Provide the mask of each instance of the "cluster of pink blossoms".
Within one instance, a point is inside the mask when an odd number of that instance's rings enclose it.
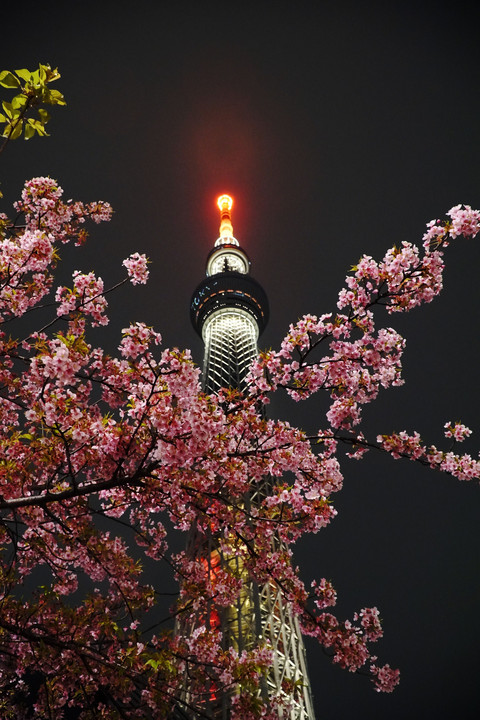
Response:
[[[458,442],[462,442],[473,433],[468,427],[463,424],[459,422],[447,422],[444,427],[445,429],[445,436],[448,438],[452,438]]]
[[[354,620],[356,621],[360,620],[360,623],[366,637],[373,641],[378,639],[383,636],[383,632],[379,617],[379,610],[374,606],[373,608],[365,608],[361,610],[359,614],[354,614]]]
[[[386,435],[378,435],[377,440],[380,447],[387,452],[395,459],[405,458],[417,461],[434,469],[446,472],[461,481],[480,480],[480,461],[473,458],[467,453],[460,455],[455,453],[440,450],[433,445],[427,446],[416,432],[411,435],[403,431]],[[461,442],[472,433],[470,429],[460,423],[447,423],[445,435]]]
[[[54,237],[44,230],[28,228],[18,235],[0,238],[0,275],[2,282],[0,289],[0,320],[4,321],[11,317],[17,317],[22,315],[31,307],[36,305],[39,298],[45,295],[49,291],[52,281],[52,277],[49,271],[54,260]]]
[[[443,245],[443,247],[448,246],[449,238],[453,239],[461,235],[467,237],[474,238],[480,229],[480,212],[472,209],[470,205],[463,205],[459,204],[451,208],[446,214],[450,217],[450,221],[446,223],[438,219],[433,220],[427,223],[428,232],[423,235],[424,246],[427,251],[433,246]]]
[[[297,615],[304,632],[318,640],[330,653],[334,662],[351,671],[368,669],[376,690],[391,692],[400,675],[388,665],[378,666],[369,646],[382,634],[377,608],[364,608],[349,621],[324,611],[336,605],[333,585],[320,578],[308,593],[291,561],[291,545],[306,533],[317,533],[337,515],[330,498],[342,485],[339,450],[346,445],[356,459],[374,445],[396,458],[406,457],[466,480],[480,478],[480,460],[425,444],[416,432],[389,433],[370,442],[361,428],[362,408],[384,390],[402,384],[403,338],[391,327],[377,327],[377,311],[405,311],[430,300],[442,289],[443,248],[460,233],[472,235],[478,231],[479,213],[459,206],[451,209],[448,222],[431,224],[423,253],[408,242],[388,251],[381,262],[363,256],[339,294],[338,313],[304,317],[291,327],[278,352],[264,352],[250,370],[250,391],[243,395],[226,387],[215,397],[201,393],[199,374],[188,351],[159,350],[161,336],[143,323],[133,323],[123,331],[117,358],[88,343],[87,328],[108,322],[104,282],[93,273],[73,273],[73,287],[58,287],[51,324],[19,341],[0,331],[0,507],[2,511],[0,581],[0,651],[5,660],[0,677],[0,713],[17,720],[27,715],[28,678],[37,672],[44,679],[34,701],[37,718],[61,717],[68,705],[88,718],[168,717],[174,703],[183,703],[185,672],[189,678],[189,704],[200,711],[222,691],[232,694],[232,720],[277,720],[299,690],[292,685],[268,705],[259,702],[259,679],[267,674],[272,654],[268,643],[241,654],[223,645],[219,616],[238,603],[245,582],[254,582],[279,594]],[[16,209],[24,215],[26,227],[17,227],[2,217],[0,249],[0,319],[10,321],[38,303],[52,288],[58,242],[85,240],[84,221],[109,219],[112,209],[103,203],[62,202],[62,190],[48,177],[28,182]],[[273,392],[283,389],[297,402],[323,391],[327,399],[326,417],[312,439],[289,423],[265,419],[262,408]],[[172,612],[179,618],[176,638],[152,626],[152,609],[162,588],[155,587],[155,573],[143,571],[142,563],[167,562],[182,586]],[[214,552],[171,553],[167,526],[184,531],[194,526],[214,540]],[[147,260],[137,252],[123,263],[133,284],[147,281]],[[445,434],[457,442],[471,434],[461,423],[446,423]],[[34,595],[19,599],[40,567],[47,577]],[[259,499],[249,507],[245,499],[254,488]]]
[[[399,682],[400,673],[398,669],[392,669],[389,664],[379,667],[374,664],[371,664],[369,669],[374,679],[375,690],[378,692],[392,692],[398,684]],[[372,661],[376,658],[372,657]]]
[[[56,181],[48,177],[37,177],[25,183],[22,193],[22,200],[13,205],[17,211],[24,214],[27,224],[34,222],[40,227],[48,228],[57,238],[64,242],[68,241],[71,235],[78,235],[78,225],[84,224],[87,218],[96,223],[110,221],[113,212],[110,204],[103,201],[87,203],[68,201],[62,201],[63,190]],[[85,239],[83,232],[80,238],[76,238],[77,243]]]
[[[97,278],[93,272],[86,274],[74,271],[73,276],[74,284],[72,289],[65,287],[60,287],[56,289],[55,299],[58,304],[57,309],[57,316],[69,315],[74,312],[79,313],[92,319],[92,326],[104,325],[108,324],[108,318],[106,314],[108,304],[104,294],[104,284],[102,278]]]
[[[134,360],[140,355],[145,352],[145,347],[147,347],[152,343],[159,346],[161,343],[161,335],[157,333],[143,323],[138,322],[122,330],[123,337],[119,347],[122,356],[129,359]]]
[[[53,282],[53,274],[57,261],[56,245],[60,242],[65,243],[73,239],[77,245],[85,240],[86,232],[83,226],[86,220],[90,219],[97,223],[110,220],[112,212],[110,205],[101,201],[87,204],[62,201],[63,190],[55,181],[47,177],[39,177],[27,182],[22,193],[22,200],[15,204],[15,208],[24,219],[24,225],[18,226],[3,215],[1,224],[0,247],[0,321],[23,315],[29,309],[35,307],[50,290]],[[103,288],[98,287],[98,294],[103,295]]]
[[[128,275],[133,285],[141,284],[145,284],[148,280],[149,273],[147,267],[148,261],[145,255],[136,252],[123,261],[123,265],[127,268]]]

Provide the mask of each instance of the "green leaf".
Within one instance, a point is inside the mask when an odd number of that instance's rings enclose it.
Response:
[[[31,124],[27,123],[25,126],[25,129],[24,134],[25,140],[28,140],[32,138],[35,134],[35,129]]]
[[[11,72],[7,71],[2,71],[0,74],[0,85],[7,88],[19,88],[20,84],[19,80]]]
[[[11,118],[13,113],[12,111],[12,107],[11,103],[9,103],[5,101],[6,102],[2,102],[2,106],[5,113],[8,118]]]
[[[7,122],[7,120],[6,116],[1,113],[0,114],[0,122]]]
[[[149,666],[153,668],[154,671],[157,671],[159,666],[160,666],[161,662],[153,659],[149,659],[145,664],[145,666]]]
[[[13,109],[10,121],[13,124],[15,124],[17,120],[21,117],[22,114],[20,110],[16,109]]]
[[[45,109],[39,107],[38,112],[39,116],[42,123],[44,125],[47,123],[51,116],[50,115]]]
[[[27,69],[16,69],[15,72],[18,76],[26,82],[30,82],[31,78],[31,72]]]
[[[39,70],[32,72],[30,77],[30,81],[29,81],[32,86],[37,86],[42,83],[41,82],[39,74]]]
[[[58,70],[58,68],[54,68],[53,70],[50,70],[48,81],[49,82],[53,82],[57,80],[61,77],[61,75]]]
[[[11,102],[13,108],[17,109],[22,108],[26,105],[27,101],[27,97],[23,94],[19,94],[14,97]]]
[[[50,99],[46,100],[50,104],[66,105],[66,103],[64,99],[64,96],[59,91],[55,90],[50,90],[48,94]]]
[[[21,136],[23,127],[23,122],[24,121],[20,120],[15,127],[13,131],[10,136],[10,139],[16,139]]]
[[[38,134],[40,136],[48,136],[48,134],[45,129],[41,121],[29,118],[28,122],[34,129]]]

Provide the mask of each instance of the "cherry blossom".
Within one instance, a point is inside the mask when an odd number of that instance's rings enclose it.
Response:
[[[133,254],[128,258],[123,261],[123,265],[127,268],[128,274],[132,284],[145,284],[148,280],[147,259],[144,254],[140,255],[138,252]]]
[[[451,444],[465,440],[471,432],[459,421],[445,423],[444,432],[451,445],[443,450],[426,442],[413,430],[367,436],[361,411],[384,391],[401,385],[405,341],[396,330],[380,321],[432,301],[442,288],[445,247],[460,236],[473,237],[480,227],[480,214],[467,206],[452,207],[446,221],[429,223],[422,248],[407,242],[388,251],[380,262],[364,255],[353,269],[338,297],[338,312],[302,318],[291,326],[279,350],[264,351],[253,365],[245,394],[226,387],[213,397],[201,392],[200,373],[188,351],[162,348],[160,333],[138,321],[123,329],[115,357],[91,344],[89,328],[108,323],[107,287],[95,273],[73,272],[71,285],[54,286],[59,244],[85,242],[87,221],[109,220],[112,208],[106,203],[63,202],[63,190],[51,178],[35,178],[25,184],[15,222],[1,216],[0,263],[0,322],[9,324],[0,333],[0,506],[1,510],[0,715],[20,720],[32,705],[37,718],[62,717],[70,707],[86,718],[165,718],[176,704],[200,711],[223,692],[230,698],[232,720],[277,720],[298,692],[293,685],[267,703],[260,702],[260,688],[273,658],[268,642],[240,651],[223,642],[219,614],[236,604],[245,582],[274,586],[297,617],[304,633],[316,638],[339,667],[369,674],[376,690],[390,692],[399,681],[399,671],[378,663],[370,645],[383,635],[377,607],[360,609],[350,620],[335,616],[336,593],[331,582],[319,577],[307,589],[292,561],[292,545],[306,533],[319,533],[336,518],[332,495],[342,487],[344,455],[360,460],[368,449],[386,452],[395,459],[407,458],[466,481],[480,479],[480,459],[454,452]],[[327,401],[312,436],[285,422],[265,417],[264,408],[273,393],[285,391],[296,403],[322,392]],[[178,595],[171,599],[171,612],[176,618],[177,634],[165,630],[157,611],[160,592],[151,563],[167,564],[178,583]],[[41,329],[15,340],[15,320],[46,299],[51,303],[51,319]],[[187,531],[194,526],[205,535],[205,547],[173,552],[168,529]],[[135,252],[123,263],[132,284],[147,282],[147,258]],[[31,690],[31,677],[41,677],[39,689]],[[246,498],[254,492],[259,500],[248,505]]]
[[[463,441],[472,434],[471,430],[463,424],[459,422],[447,422],[444,427],[445,427],[445,433],[444,433],[447,438],[450,437],[459,442]]]

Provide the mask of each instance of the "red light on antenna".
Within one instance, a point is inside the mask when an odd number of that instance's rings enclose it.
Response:
[[[217,204],[221,212],[227,211],[228,213],[231,209],[233,204],[233,199],[228,195],[224,194],[224,195],[219,196],[217,200]]]

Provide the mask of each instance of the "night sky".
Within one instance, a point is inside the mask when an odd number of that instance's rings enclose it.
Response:
[[[168,346],[191,347],[197,362],[202,362],[202,347],[189,322],[190,294],[204,275],[205,259],[216,238],[219,223],[215,199],[222,191],[234,195],[233,232],[252,259],[252,273],[269,295],[272,319],[259,344],[277,348],[290,323],[306,312],[318,314],[334,310],[345,274],[364,252],[380,259],[388,247],[406,240],[420,243],[425,224],[458,203],[480,206],[480,75],[479,14],[462,3],[421,2],[383,3],[341,2],[251,3],[175,2],[96,3],[73,2],[29,5],[18,11],[2,9],[2,69],[35,68],[40,62],[58,66],[68,107],[54,109],[49,139],[13,143],[1,158],[0,169],[5,212],[29,176],[50,175],[60,182],[67,198],[109,200],[116,211],[111,224],[93,228],[88,246],[74,252],[62,250],[67,269],[96,270],[110,286],[123,276],[121,261],[134,250],[151,257],[151,282],[144,288],[125,288],[111,298],[112,323],[94,339],[114,351],[122,328],[135,319],[156,326]],[[338,616],[349,617],[363,606],[379,606],[386,636],[377,645],[379,660],[401,668],[402,682],[393,695],[376,695],[367,679],[336,669],[314,644],[306,643],[317,720],[477,719],[480,708],[479,488],[410,464],[370,453],[362,462],[345,462],[345,487],[334,501],[340,515],[328,529],[300,544],[295,555],[306,579],[324,576],[332,580],[339,594]],[[386,391],[365,411],[366,427],[372,435],[396,429],[418,430],[427,441],[441,444],[444,422],[460,419],[475,431],[464,449],[476,455],[480,446],[479,242],[460,240],[449,247],[444,292],[435,302],[406,315],[383,319],[406,336],[405,387]],[[311,430],[325,425],[326,397],[298,405],[278,399],[271,412]]]

